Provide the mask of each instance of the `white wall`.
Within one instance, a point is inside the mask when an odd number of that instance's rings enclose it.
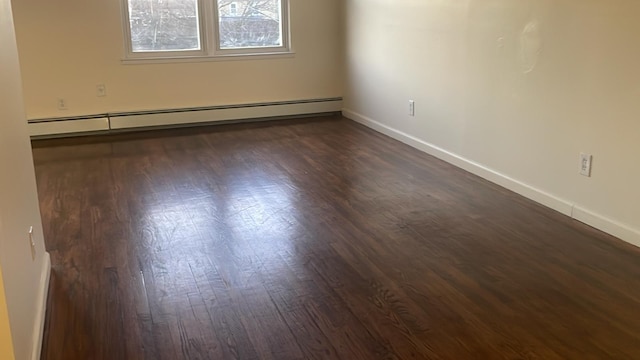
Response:
[[[337,97],[342,95],[341,81],[342,61],[340,42],[340,18],[336,15],[340,12],[341,0],[290,0],[293,49],[296,53],[294,57],[282,59],[136,65],[120,63],[124,53],[120,1],[72,0],[59,1],[39,0],[14,0],[15,19],[23,76],[28,118],[60,117],[111,112],[205,106]],[[96,98],[97,83],[106,83],[108,96]],[[57,110],[57,98],[66,98],[68,110]]]
[[[11,12],[11,4],[9,0],[0,0],[0,71],[0,139],[0,262],[4,283],[4,296],[6,300],[15,356],[17,360],[31,359],[35,344],[38,340],[43,318],[42,306],[46,284],[45,277],[48,272],[48,256],[45,252],[37,195],[31,148],[27,133],[17,52]],[[33,261],[28,238],[28,232],[30,225],[34,228],[36,255]],[[0,316],[0,329],[6,326]],[[1,307],[5,300],[0,300]]]
[[[346,0],[346,65],[345,114],[454,163],[640,246],[640,167],[637,157],[640,152],[640,24],[640,2],[628,0],[601,1],[597,0],[481,0]],[[594,154],[593,178],[578,175],[579,152]],[[416,117],[408,117],[408,99],[416,100]]]

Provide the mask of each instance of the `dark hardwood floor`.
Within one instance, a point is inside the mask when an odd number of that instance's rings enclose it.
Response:
[[[275,122],[160,131],[105,137],[34,142],[34,153],[47,246],[53,265],[42,359],[505,359],[640,359],[640,250],[343,118],[331,117]]]

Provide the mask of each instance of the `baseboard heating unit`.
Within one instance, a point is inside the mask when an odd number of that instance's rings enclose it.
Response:
[[[320,114],[336,113],[342,111],[342,98],[318,99],[232,105],[190,108],[108,113],[85,116],[36,119],[29,119],[28,124],[29,132],[32,138],[45,138],[128,131],[139,129],[159,127],[174,127],[249,120],[265,120],[296,116],[304,116]]]

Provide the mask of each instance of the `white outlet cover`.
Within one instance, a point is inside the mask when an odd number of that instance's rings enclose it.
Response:
[[[96,85],[96,96],[101,97],[103,97],[107,95],[107,92],[105,84],[100,84]]]
[[[591,169],[593,156],[589,154],[581,153],[580,156],[580,174],[584,176],[589,177],[591,176]]]

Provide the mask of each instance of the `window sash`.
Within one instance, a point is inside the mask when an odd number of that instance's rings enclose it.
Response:
[[[255,54],[263,54],[289,52],[290,51],[289,40],[289,11],[288,0],[280,0],[279,14],[280,18],[279,28],[281,46],[259,46],[249,47],[223,48],[221,44],[222,43],[220,27],[221,23],[221,19],[218,2],[214,0],[214,12],[215,34],[215,52],[220,55],[232,55]]]

